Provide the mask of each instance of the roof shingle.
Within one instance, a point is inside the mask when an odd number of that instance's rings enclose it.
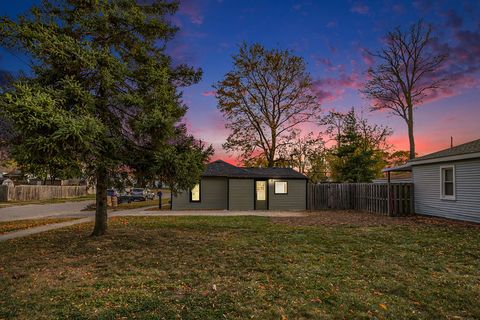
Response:
[[[235,166],[221,160],[217,160],[208,164],[202,176],[207,177],[220,177],[243,178],[262,178],[269,179],[267,178],[280,179],[307,179],[306,176],[296,171],[291,168],[281,168],[277,167],[269,168],[244,168]]]

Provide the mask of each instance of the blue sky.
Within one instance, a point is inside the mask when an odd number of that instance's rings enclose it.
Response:
[[[415,126],[418,151],[421,155],[448,146],[452,135],[456,144],[480,138],[480,106],[478,101],[480,96],[480,19],[480,1],[332,1],[278,1],[190,0],[182,2],[174,21],[181,29],[175,40],[169,45],[169,51],[176,61],[202,68],[204,75],[200,83],[184,90],[184,98],[189,107],[186,121],[190,129],[197,137],[213,144],[217,152],[215,157],[227,157],[220,148],[229,132],[223,127],[223,120],[216,108],[216,101],[212,93],[212,85],[232,68],[231,57],[237,50],[240,43],[258,42],[269,48],[289,49],[306,60],[324,110],[334,109],[345,110],[353,106],[364,109],[368,118],[377,123],[391,126],[395,132],[390,141],[396,149],[407,149],[406,127],[402,121],[383,112],[368,113],[368,102],[359,95],[358,91],[365,79],[365,71],[372,62],[364,50],[377,50],[382,44],[382,36],[397,25],[405,27],[421,18],[433,25],[438,49],[450,53],[447,73],[451,75],[451,85],[435,98],[416,109]],[[16,71],[26,67],[22,59],[0,49],[0,70]],[[1,3],[0,14],[13,17],[38,1],[19,1]],[[307,124],[304,129],[318,131],[322,129],[315,124]]]

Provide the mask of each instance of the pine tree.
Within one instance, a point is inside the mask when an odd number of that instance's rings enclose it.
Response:
[[[178,4],[165,1],[156,1],[149,4],[140,4],[133,0],[78,0],[50,1],[44,0],[41,6],[33,7],[30,13],[13,20],[4,17],[0,22],[0,45],[27,54],[30,58],[31,69],[22,77],[16,80],[12,88],[3,91],[0,102],[0,107],[21,139],[12,149],[13,158],[27,171],[37,173],[44,170],[59,177],[74,176],[84,171],[96,177],[96,217],[93,235],[103,235],[107,228],[106,190],[110,183],[108,174],[116,167],[126,165],[139,172],[159,173],[168,159],[167,154],[182,152],[186,156],[177,155],[174,161],[191,160],[177,166],[190,169],[172,173],[182,185],[195,183],[205,159],[213,152],[189,136],[179,122],[186,112],[178,87],[190,85],[199,81],[202,71],[183,65],[174,67],[170,58],[165,52],[166,46],[177,30],[170,22],[170,17],[177,9]]]
[[[369,182],[377,177],[383,165],[383,154],[382,147],[385,148],[385,140],[391,133],[390,129],[385,127],[368,124],[367,120],[357,115],[353,109],[343,116],[342,128],[338,136],[338,146],[333,149],[330,164],[332,172],[332,178],[334,181],[347,182]]]

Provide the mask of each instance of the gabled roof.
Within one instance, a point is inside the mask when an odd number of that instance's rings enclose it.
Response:
[[[307,179],[306,176],[296,171],[291,168],[280,168],[276,167],[272,168],[248,168],[238,167],[221,160],[217,160],[208,164],[202,176],[205,177],[218,177],[241,178],[262,178],[269,179],[267,178],[284,179]]]
[[[302,179],[306,179],[308,178],[304,175],[291,168],[275,167],[269,168],[243,168],[247,171],[260,178],[281,178]]]
[[[207,165],[205,170],[202,176],[211,177],[242,177],[247,173],[243,169],[230,164],[222,160],[217,160],[212,162]]]
[[[427,160],[433,160],[427,162],[437,162],[435,160],[441,161],[445,159],[442,158],[451,157],[458,157],[460,161],[463,158],[470,158],[475,157],[475,153],[480,153],[480,139],[472,141],[453,147],[436,152],[420,157],[410,160],[409,162],[411,165],[420,164],[419,162],[423,163]]]

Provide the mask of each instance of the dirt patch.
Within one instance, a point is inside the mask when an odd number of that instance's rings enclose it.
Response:
[[[320,211],[312,212],[305,216],[301,217],[275,217],[271,218],[274,223],[286,224],[296,226],[305,226],[328,225],[335,226],[339,225],[352,226],[372,226],[395,225],[418,225],[423,224],[444,226],[480,228],[480,224],[434,217],[429,217],[416,215],[404,217],[392,217],[371,213],[355,211],[342,211]]]

